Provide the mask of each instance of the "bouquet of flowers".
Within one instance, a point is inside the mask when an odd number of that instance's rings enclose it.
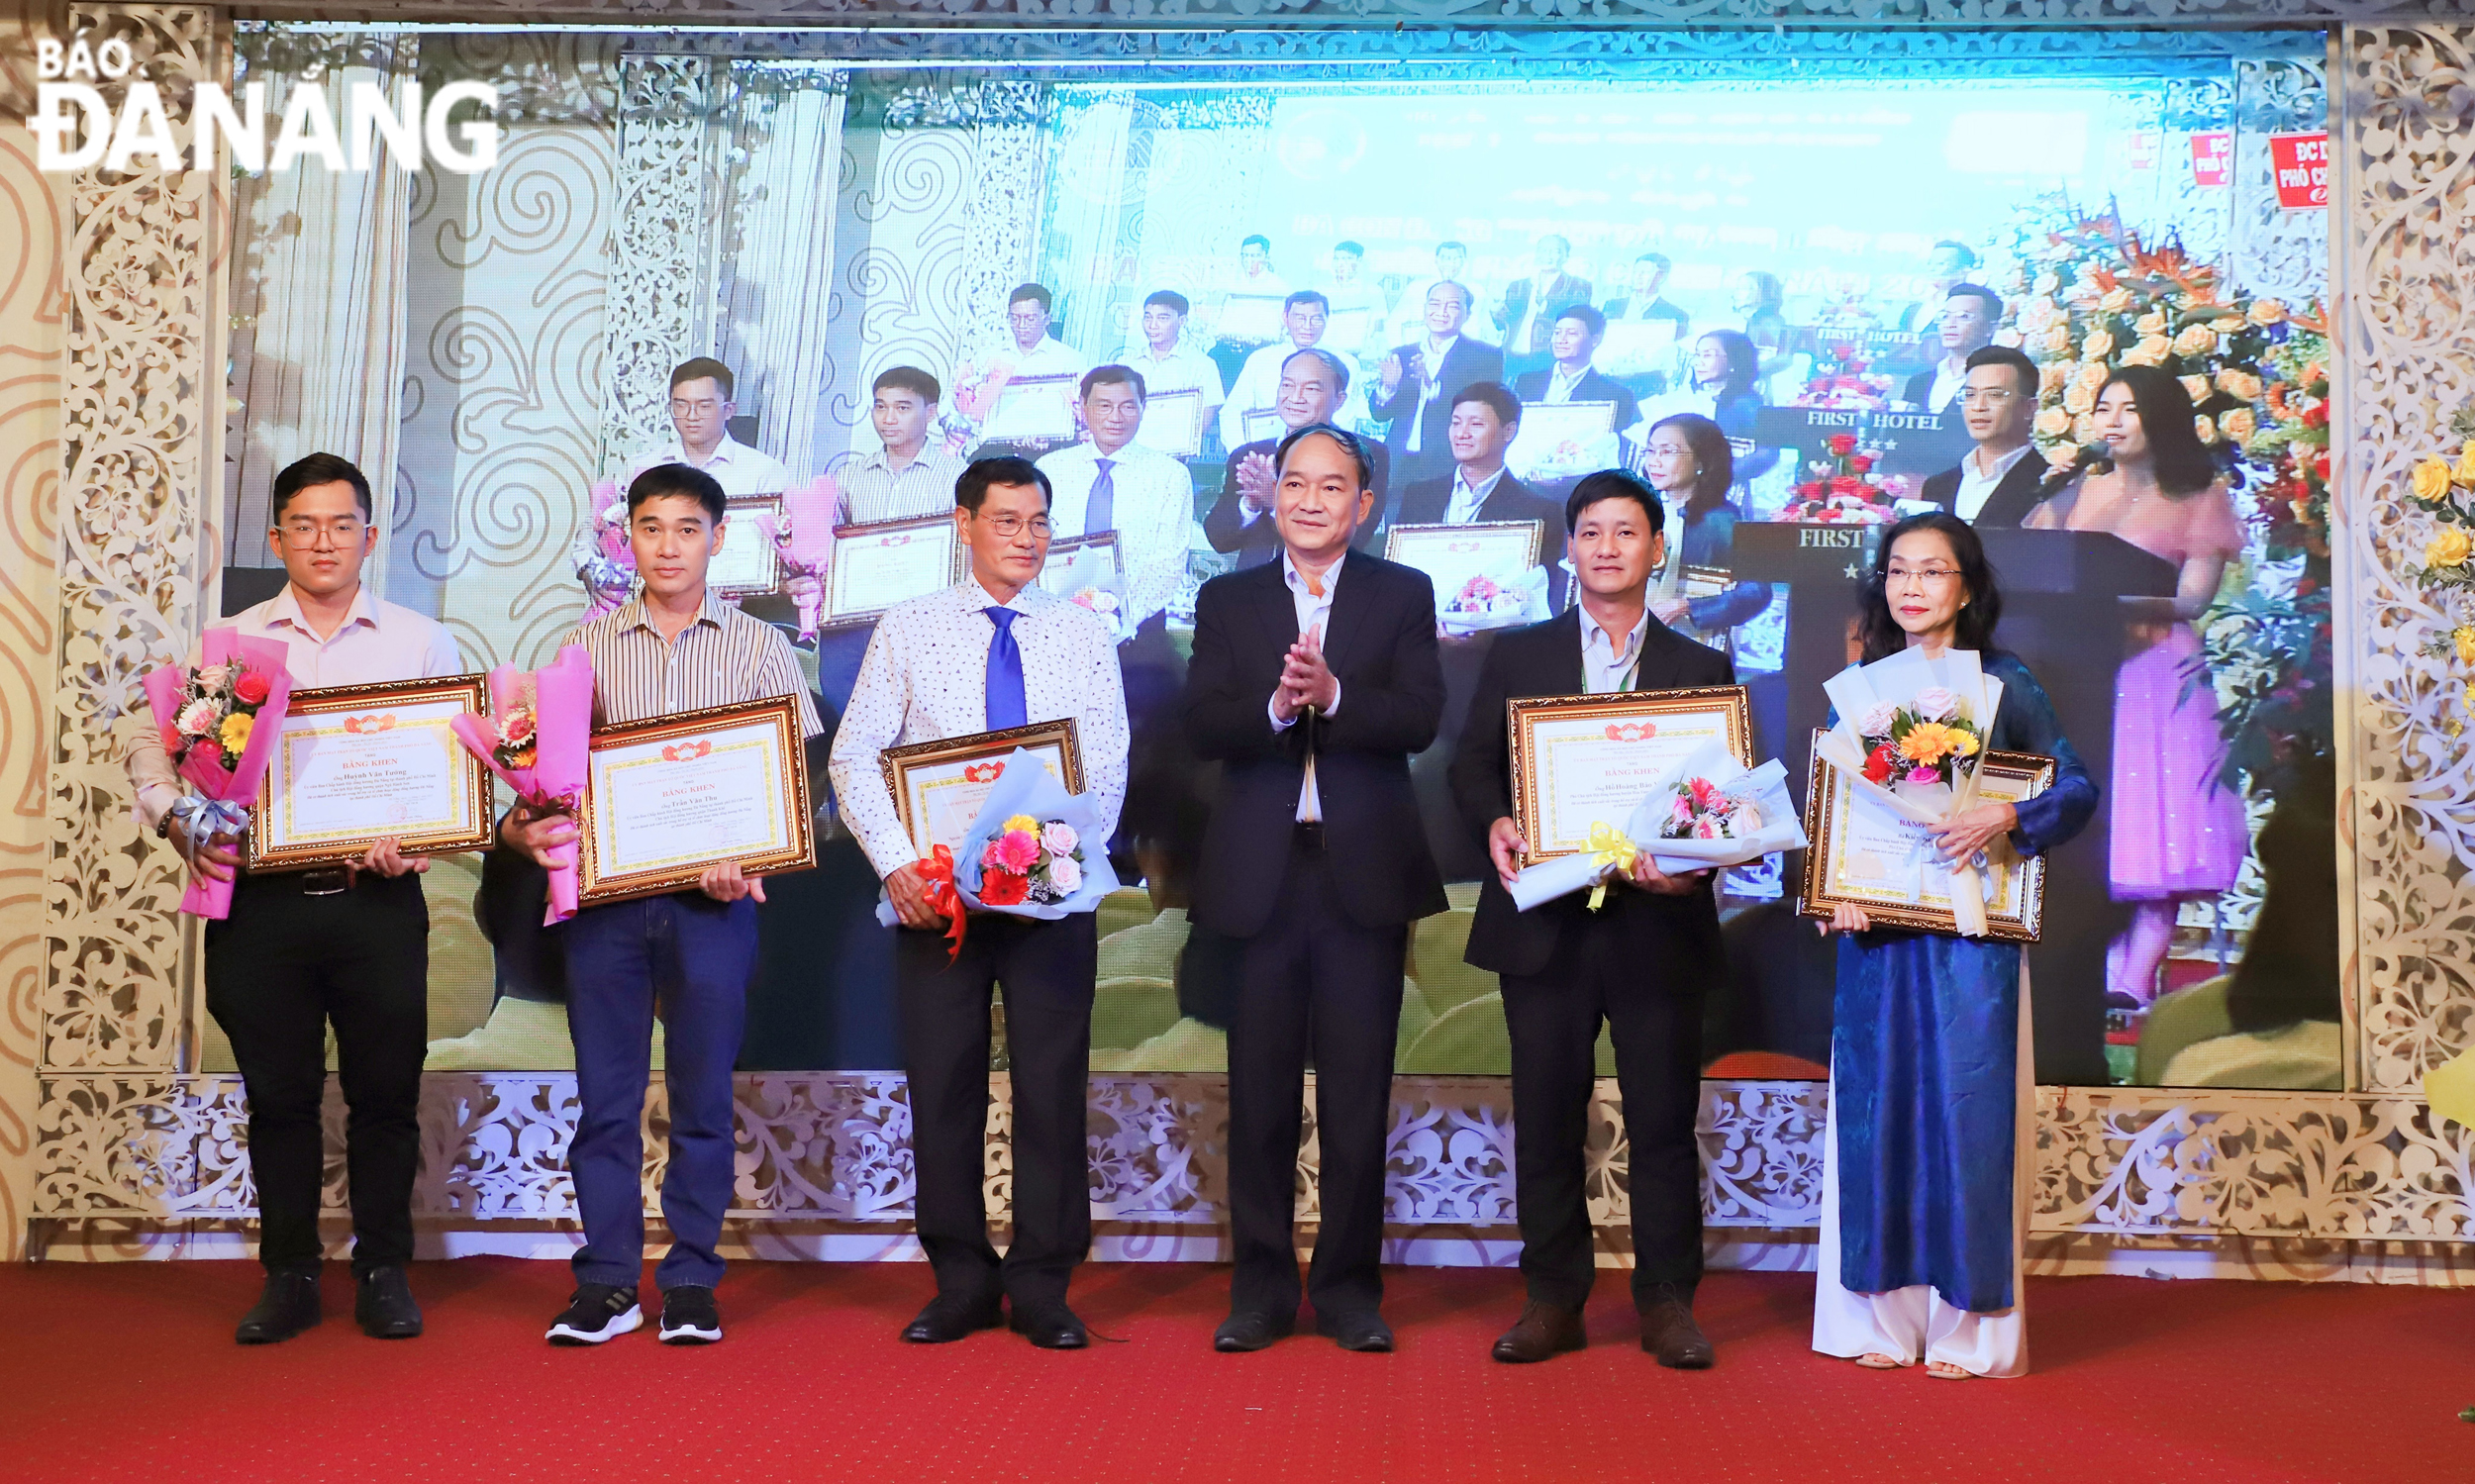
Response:
[[[1545,619],[1545,568],[1534,567],[1517,576],[1479,572],[1468,575],[1438,607],[1438,621],[1446,632],[1458,636]]]
[[[939,845],[925,863],[935,905],[948,918],[949,957],[957,955],[965,937],[967,912],[996,911],[1050,921],[1094,908],[1120,884],[1099,841],[1098,811],[1088,795],[1069,794],[1035,752],[1019,748],[996,766],[1000,769],[958,849]],[[877,919],[887,927],[899,922],[888,900],[880,900]]]
[[[1870,362],[1858,353],[1859,346],[1842,342],[1833,344],[1825,337],[1818,348],[1814,370],[1794,404],[1800,407],[1856,410],[1887,410],[1892,399],[1892,377],[1868,371]]]
[[[1860,446],[1854,434],[1834,434],[1827,443],[1829,457],[1809,461],[1805,469],[1809,477],[1797,485],[1793,497],[1778,517],[1781,522],[1884,525],[1895,518],[1890,495],[1876,469],[1880,452]]]
[[[638,576],[628,531],[626,496],[614,481],[604,480],[594,485],[589,496],[593,534],[593,549],[578,568],[578,575],[588,589],[588,605],[584,622],[616,610],[628,600]]]
[[[188,817],[192,840],[239,838],[271,758],[280,728],[255,726],[260,713],[285,714],[291,686],[283,643],[245,636],[234,628],[209,629],[202,638],[198,666],[164,665],[146,673],[142,682],[164,748],[179,775],[199,792],[174,806],[174,813]],[[227,918],[234,884],[192,875],[179,909],[204,919]]]
[[[819,630],[825,599],[824,582],[828,575],[834,546],[833,536],[842,516],[842,498],[837,481],[830,475],[819,475],[806,486],[784,492],[773,540],[785,570],[793,575],[815,579],[813,587],[805,583],[795,599],[799,616],[799,640],[812,641]]]
[[[1603,904],[1609,877],[1631,870],[1639,853],[1649,853],[1660,871],[1672,874],[1742,864],[1776,852],[1806,847],[1807,838],[1788,788],[1785,765],[1774,759],[1747,770],[1723,738],[1704,741],[1675,761],[1635,807],[1622,830],[1594,824],[1588,849],[1523,869],[1511,890],[1522,910],[1590,886],[1592,910]]]
[[[1974,804],[1978,771],[2001,697],[2002,681],[1984,675],[1976,652],[1953,649],[1933,659],[1911,648],[1866,665],[1848,667],[1825,684],[1837,715],[1833,729],[1816,736],[1816,752],[1844,775],[1852,787],[1913,823],[1936,828]],[[1984,896],[1987,886],[1976,860],[1945,862],[1936,857],[1918,861],[1920,871],[1947,871],[1950,897],[1962,936],[1981,937],[1985,933]]]
[[[593,670],[588,652],[580,645],[563,646],[551,665],[533,672],[502,664],[489,672],[487,680],[492,710],[488,716],[457,716],[449,724],[463,745],[516,793],[529,812],[576,814],[586,777],[593,689]],[[544,926],[573,918],[577,908],[577,843],[555,849]]]

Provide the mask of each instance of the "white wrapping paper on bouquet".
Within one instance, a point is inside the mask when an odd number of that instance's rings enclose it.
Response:
[[[1787,790],[1785,766],[1774,759],[1747,770],[1722,738],[1703,742],[1653,786],[1621,827],[1594,824],[1588,849],[1532,865],[1521,872],[1509,890],[1521,910],[1599,884],[1630,869],[1636,854],[1649,853],[1660,870],[1670,875],[1744,863],[1776,851],[1803,848],[1807,842],[1799,815]],[[1707,779],[1721,795],[1752,803],[1761,822],[1742,835],[1722,839],[1666,840],[1659,833],[1671,817],[1677,786],[1695,778]]]
[[[1956,702],[1955,718],[1967,722],[1980,740],[1990,740],[2003,689],[2001,680],[1984,675],[1976,651],[1953,649],[1930,658],[1920,649],[1907,649],[1866,665],[1852,666],[1826,682],[1825,689],[1837,713],[1836,725],[1817,742],[1817,752],[1841,773],[1849,787],[1911,822],[1936,828],[1974,805],[1985,743],[1955,773],[1954,783],[1909,781],[1898,767],[1881,783],[1865,776],[1869,748],[1861,726],[1884,709],[1939,710],[1934,692],[1944,692]],[[1921,900],[1941,875],[1948,878],[1947,893],[1962,937],[1983,937],[1987,930],[1985,904],[1989,883],[1977,857],[1952,863],[1930,851],[1912,858],[1906,877],[1911,900]]]

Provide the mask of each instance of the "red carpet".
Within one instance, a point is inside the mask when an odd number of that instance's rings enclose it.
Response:
[[[1128,1341],[1077,1354],[1043,1354],[1000,1331],[942,1349],[899,1345],[893,1336],[931,1291],[925,1266],[739,1264],[722,1290],[729,1341],[707,1350],[668,1350],[644,1332],[597,1350],[551,1350],[540,1336],[568,1291],[564,1264],[473,1258],[416,1270],[432,1333],[418,1341],[374,1342],[350,1326],[346,1281],[331,1266],[326,1326],[283,1346],[242,1350],[228,1335],[258,1286],[255,1267],[234,1262],[0,1266],[0,1306],[14,1318],[0,1372],[0,1477],[30,1480],[424,1478],[912,1481],[1433,1480],[1891,1481],[2105,1480],[2206,1484],[2475,1480],[2475,1428],[2455,1416],[2475,1401],[2475,1293],[2364,1286],[2081,1278],[2030,1283],[2034,1375],[2019,1381],[1938,1382],[1916,1370],[1874,1374],[1807,1349],[1810,1277],[1715,1273],[1697,1307],[1722,1355],[1711,1373],[1668,1373],[1640,1352],[1618,1273],[1603,1273],[1588,1351],[1532,1368],[1493,1365],[1485,1346],[1518,1310],[1518,1278],[1506,1272],[1395,1270],[1387,1310],[1404,1343],[1394,1356],[1349,1356],[1311,1336],[1250,1356],[1216,1356],[1207,1339],[1225,1305],[1226,1269],[1135,1264],[1089,1268],[1074,1293],[1087,1320]]]

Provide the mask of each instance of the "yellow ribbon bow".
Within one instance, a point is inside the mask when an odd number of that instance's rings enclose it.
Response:
[[[1600,822],[1593,824],[1586,843],[1594,864],[1630,874],[1640,851],[1634,841],[1615,827]],[[1607,894],[1607,880],[1603,877],[1595,883],[1587,907],[1594,912],[1601,908]]]

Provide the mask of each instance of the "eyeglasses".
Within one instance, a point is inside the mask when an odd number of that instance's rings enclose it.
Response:
[[[1960,400],[1964,406],[1998,407],[2020,395],[2015,390],[1998,388],[1968,388],[1961,391]]]
[[[1957,568],[1937,566],[1912,568],[1893,566],[1884,573],[1885,587],[1898,587],[1913,581],[1920,585],[1930,588],[1942,587],[1962,575]]]
[[[719,410],[721,403],[712,400],[700,401],[673,400],[669,404],[669,411],[673,417],[683,417],[701,414],[709,415]]]
[[[325,543],[339,547],[347,546],[360,539],[364,526],[358,518],[345,517],[329,522],[319,522],[307,520],[287,521],[278,530],[284,545],[296,549],[312,549]]]
[[[992,516],[974,516],[975,520],[987,525],[1001,539],[1012,540],[1028,530],[1036,540],[1045,542],[1052,537],[1053,525],[1047,517],[1035,517],[1027,521],[1017,516],[1007,514]]]

